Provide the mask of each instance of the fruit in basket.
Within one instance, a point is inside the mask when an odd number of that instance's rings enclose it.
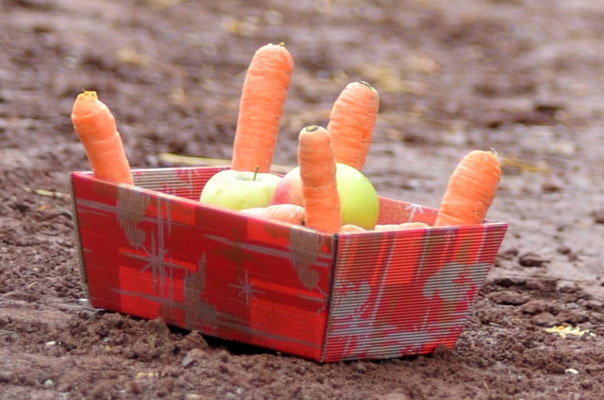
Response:
[[[259,207],[241,210],[242,213],[256,217],[266,219],[298,225],[303,225],[305,220],[305,209],[301,206],[290,204],[278,204],[265,207]]]
[[[270,201],[275,189],[282,178],[279,176],[269,173],[260,173],[249,171],[224,170],[219,172],[210,178],[202,190],[200,197],[200,202],[212,205],[220,206],[235,210],[239,210],[260,207],[265,207],[270,205]]]
[[[379,212],[379,203],[377,193],[374,187],[366,176],[356,169],[345,164],[336,163],[336,175],[337,187],[340,198],[341,221],[342,225],[351,224],[359,226],[365,229],[373,229],[377,221]],[[303,205],[302,183],[299,168],[297,167],[287,173],[278,184],[272,197],[271,204],[292,204]]]
[[[277,186],[271,200],[271,204],[293,204],[301,206],[303,205],[303,194],[302,181],[300,175],[299,167],[294,168],[284,175],[282,179]]]
[[[367,230],[359,226],[352,224],[344,224],[346,225],[342,225],[340,229],[340,233],[352,233],[367,232]]]
[[[405,223],[382,224],[376,224],[373,230],[367,230],[359,226],[351,224],[346,224],[341,226],[340,233],[353,233],[364,232],[397,231],[408,230],[429,229],[430,225],[426,223],[422,222],[403,222]]]

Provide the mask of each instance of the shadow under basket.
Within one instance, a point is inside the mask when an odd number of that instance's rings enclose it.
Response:
[[[464,328],[475,298],[485,280],[507,229],[507,224],[490,222],[478,225],[380,232],[347,233],[327,235],[302,227],[250,217],[238,212],[201,204],[198,199],[203,186],[212,175],[229,167],[189,167],[133,170],[135,185],[118,185],[96,179],[90,172],[75,172],[71,174],[83,282],[92,306],[148,319],[163,317],[168,324],[219,338],[246,343],[320,362],[388,358],[430,353],[440,344],[452,348]],[[411,221],[435,222],[436,209],[380,197],[380,224]]]

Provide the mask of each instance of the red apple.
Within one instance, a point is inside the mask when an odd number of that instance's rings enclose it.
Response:
[[[345,164],[337,163],[336,177],[339,196],[340,194],[340,206],[342,218],[342,225],[348,224],[352,224],[360,226],[366,229],[373,229],[377,221],[379,210],[379,202],[377,193],[375,189],[368,179],[359,171],[352,167]],[[271,204],[294,204],[303,206],[303,189],[298,166],[284,175],[276,187],[271,200]]]
[[[302,182],[299,171],[299,168],[296,167],[283,176],[283,177],[276,187],[271,200],[271,204],[293,204],[303,206],[303,201]]]

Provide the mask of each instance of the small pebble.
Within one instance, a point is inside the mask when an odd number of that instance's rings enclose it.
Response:
[[[161,335],[168,335],[169,333],[169,329],[165,321],[162,317],[158,317],[158,318],[153,319],[146,322],[146,326],[153,332],[157,333]]]
[[[593,385],[593,383],[591,379],[586,379],[582,381],[580,385],[581,387],[582,388],[588,390],[588,389],[592,389]]]
[[[523,254],[519,257],[519,261],[518,261],[521,266],[528,267],[540,267],[544,264],[548,262],[548,260],[547,260],[535,253],[529,252]]]
[[[530,297],[527,295],[516,293],[512,291],[504,291],[500,292],[496,292],[489,295],[489,300],[497,304],[506,305],[514,305],[516,306],[521,305],[529,301]]]
[[[566,255],[570,254],[572,251],[570,247],[562,245],[563,246],[559,246],[556,250],[559,254]]]
[[[548,312],[544,312],[540,314],[539,314],[532,318],[533,323],[534,323],[539,326],[552,326],[557,325],[558,321],[558,318]]]
[[[541,313],[547,310],[548,307],[547,303],[544,302],[540,300],[530,300],[530,301],[526,303],[521,307],[520,306],[520,311],[525,314],[536,315]]]
[[[556,286],[558,291],[564,293],[571,293],[576,292],[577,288],[574,282],[571,281],[561,280],[557,282]]]
[[[508,287],[518,286],[522,286],[527,284],[527,280],[524,278],[509,278],[505,277],[507,278],[496,278],[495,277],[494,282],[497,286]]]
[[[13,380],[14,376],[14,372],[10,371],[9,371],[4,370],[0,371],[0,383],[9,383]]]
[[[228,363],[230,359],[230,356],[226,351],[222,350],[218,357],[222,363]]]
[[[354,369],[358,372],[362,373],[367,372],[367,367],[364,363],[360,362],[357,362],[354,367]]]
[[[143,388],[141,384],[139,382],[135,381],[130,381],[126,383],[126,387],[128,392],[134,394],[140,394],[143,392]]]
[[[560,364],[559,363],[554,361],[545,366],[545,370],[550,373],[555,374],[561,374],[565,372],[565,368]]]
[[[592,215],[594,222],[600,224],[604,224],[604,210],[597,210],[592,213]]]
[[[549,180],[542,183],[542,192],[547,193],[556,193],[561,191],[563,187],[561,183],[554,180]]]
[[[200,333],[193,330],[192,332],[185,336],[184,338],[177,342],[177,346],[182,349],[187,351],[195,348],[207,349],[210,346],[208,344]]]
[[[199,349],[191,349],[185,356],[182,361],[182,366],[185,368],[189,368],[198,363],[204,358],[205,358],[206,354],[203,350]]]
[[[501,258],[507,260],[512,260],[519,254],[519,250],[516,248],[510,248],[501,252],[500,255]]]
[[[54,382],[50,379],[46,379],[43,384],[44,386],[49,388],[54,387]]]

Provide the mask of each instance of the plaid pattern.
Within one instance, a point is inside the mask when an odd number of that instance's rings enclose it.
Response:
[[[195,167],[134,170],[135,187],[102,182],[86,172],[72,172],[72,186],[83,278],[92,306],[150,319],[161,315],[170,324],[210,335],[260,346],[318,361],[389,357],[430,352],[440,342],[451,347],[461,332],[474,298],[491,266],[507,227],[505,223],[488,223],[472,227],[352,234],[325,235],[300,227],[262,220],[224,209],[200,204],[197,200],[205,182],[217,172],[228,167]],[[434,222],[435,210],[381,197],[380,223],[415,221]]]

